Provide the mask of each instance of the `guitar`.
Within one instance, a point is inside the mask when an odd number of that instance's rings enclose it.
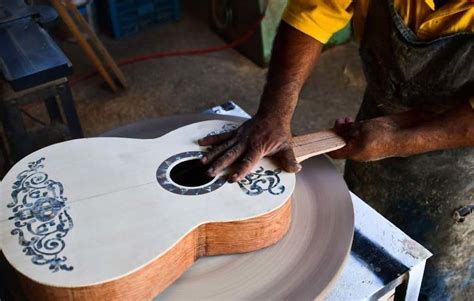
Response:
[[[16,270],[26,294],[33,300],[59,299],[82,300],[104,300],[108,299],[145,300],[153,298],[171,284],[201,256],[248,252],[267,247],[279,241],[289,229],[291,214],[291,197],[295,184],[295,175],[281,171],[270,159],[263,158],[251,173],[238,183],[227,183],[224,173],[213,178],[205,175],[205,167],[198,162],[206,150],[195,143],[200,137],[232,130],[238,127],[237,123],[213,120],[188,125],[155,139],[101,138],[89,138],[73,140],[49,146],[30,154],[19,162],[9,171],[0,184],[0,246],[7,260]],[[299,161],[323,153],[341,148],[345,145],[344,141],[330,130],[294,138],[294,151]]]

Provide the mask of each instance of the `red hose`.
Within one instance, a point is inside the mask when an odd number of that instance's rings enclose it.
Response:
[[[237,47],[248,41],[253,35],[257,30],[261,23],[264,18],[263,14],[253,25],[250,29],[237,39],[229,43],[223,45],[206,48],[198,49],[177,50],[164,52],[155,52],[150,54],[133,57],[124,59],[117,62],[118,66],[122,66],[148,60],[166,57],[187,56],[208,54],[209,53],[217,52]],[[74,78],[70,81],[71,85],[75,85],[80,82],[88,79],[92,77],[98,73],[94,70],[93,72],[87,73]]]

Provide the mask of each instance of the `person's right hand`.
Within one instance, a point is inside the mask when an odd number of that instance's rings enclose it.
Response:
[[[204,164],[209,164],[208,175],[213,177],[226,168],[235,163],[235,167],[229,178],[230,181],[235,182],[239,181],[249,173],[262,157],[267,156],[273,156],[280,168],[288,172],[297,172],[301,169],[301,165],[297,162],[292,147],[292,137],[290,127],[277,120],[270,118],[262,118],[257,116],[245,122],[236,130],[222,134],[214,135],[202,138],[197,142],[202,146],[213,146],[205,156],[200,160]]]

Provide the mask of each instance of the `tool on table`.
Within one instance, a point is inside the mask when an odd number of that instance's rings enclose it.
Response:
[[[65,23],[97,70],[98,72],[114,92],[118,90],[117,86],[113,77],[114,75],[122,87],[127,87],[127,82],[123,74],[112,57],[81,14],[71,0],[50,0],[52,4],[58,12],[62,19]],[[95,49],[91,46],[84,35],[81,30],[85,31],[92,43]],[[102,59],[106,62],[104,63],[101,59]]]
[[[33,299],[40,300],[48,298],[84,300],[91,299],[149,299],[161,292],[172,283],[201,256],[248,252],[260,249],[278,242],[289,229],[291,217],[291,197],[295,184],[295,175],[279,170],[270,159],[263,158],[257,167],[239,183],[229,183],[223,174],[211,179],[189,169],[204,155],[204,149],[195,143],[198,138],[235,129],[239,123],[213,120],[197,123],[180,128],[160,138],[144,140],[117,138],[100,138],[78,139],[50,146],[29,155],[14,166],[3,179],[0,188],[3,204],[0,208],[1,243],[5,257],[19,273],[26,293]],[[345,142],[331,131],[295,137],[295,152],[299,160],[342,147]],[[330,270],[338,270],[348,252],[352,233],[350,227],[336,251],[339,264]]]

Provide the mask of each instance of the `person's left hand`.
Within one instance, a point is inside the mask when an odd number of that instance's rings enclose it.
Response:
[[[389,116],[356,122],[350,117],[342,118],[336,120],[334,128],[337,134],[344,138],[346,142],[346,146],[338,150],[327,153],[332,159],[348,159],[356,161],[373,161],[395,156],[400,156],[403,152],[402,140],[400,138],[400,128],[396,121]]]

